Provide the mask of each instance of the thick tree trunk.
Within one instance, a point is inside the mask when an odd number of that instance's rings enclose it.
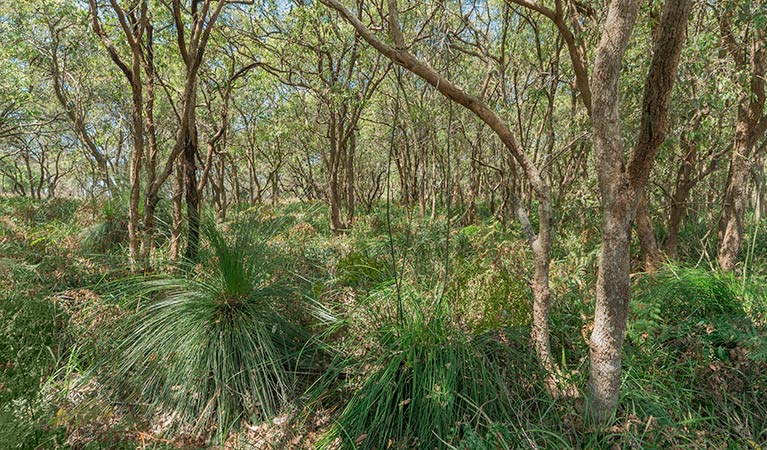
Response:
[[[623,56],[634,27],[640,2],[636,0],[613,0],[609,6],[606,24],[596,54],[592,79],[592,115],[594,147],[597,155],[599,183],[603,207],[602,242],[597,279],[594,327],[590,340],[589,415],[597,423],[607,422],[617,407],[621,382],[622,346],[624,340],[630,297],[630,252],[631,224],[651,170],[655,156],[666,135],[668,108],[686,28],[686,23],[692,0],[666,0],[644,92],[640,133],[628,163],[624,163],[621,120],[619,114],[619,81]]]
[[[611,199],[605,207],[602,229],[602,243],[596,291],[596,305],[593,330],[590,340],[590,373],[588,389],[590,414],[595,422],[604,422],[608,420],[617,407],[621,381],[621,351],[624,339],[630,294],[630,281],[629,277],[630,263],[630,220],[627,199]],[[594,89],[595,113],[597,109],[597,98],[599,94]]]

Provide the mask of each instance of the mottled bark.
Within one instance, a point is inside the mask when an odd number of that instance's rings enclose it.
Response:
[[[720,268],[724,271],[733,271],[736,264],[744,232],[744,219],[747,199],[746,194],[751,166],[750,153],[750,146],[746,135],[747,129],[744,122],[740,121],[736,127],[736,135],[727,180],[727,185],[723,199],[722,209],[718,226],[718,247],[717,258]]]
[[[728,14],[720,17],[720,26],[724,45],[735,61],[738,68],[743,69],[748,68],[748,83],[739,97],[734,139],[726,189],[724,194],[718,229],[718,247],[717,258],[720,268],[724,271],[732,271],[735,267],[743,237],[749,175],[754,159],[754,146],[767,130],[767,117],[764,113],[765,99],[765,76],[767,69],[767,58],[765,46],[767,32],[763,29],[754,30],[751,34],[751,41],[746,44],[749,57],[742,50],[745,44],[738,44],[730,28]]]
[[[640,2],[636,0],[614,0],[609,6],[605,27],[596,54],[591,81],[593,137],[603,209],[602,241],[597,278],[594,327],[590,340],[590,375],[588,384],[589,414],[595,422],[606,422],[616,410],[620,391],[622,362],[621,350],[624,341],[630,294],[630,250],[631,224],[650,172],[658,148],[665,138],[669,103],[685,33],[687,18],[692,0],[669,0],[665,3],[644,92],[641,124],[638,138],[627,165],[624,161],[621,123],[619,113],[619,83],[622,60],[635,24]]]

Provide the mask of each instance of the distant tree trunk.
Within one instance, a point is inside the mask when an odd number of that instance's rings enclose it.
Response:
[[[718,253],[717,258],[720,268],[724,271],[733,271],[736,264],[744,230],[744,221],[746,202],[746,194],[751,166],[749,155],[751,146],[748,139],[746,125],[743,121],[739,120],[736,130],[736,134],[723,202],[718,228]]]
[[[730,12],[726,12],[720,16],[720,27],[723,45],[733,58],[739,70],[748,70],[748,85],[743,84],[738,106],[734,137],[726,190],[723,199],[718,229],[718,247],[717,258],[720,268],[724,271],[734,271],[743,236],[746,201],[746,194],[751,167],[755,159],[753,153],[755,145],[767,130],[767,116],[764,112],[765,100],[765,77],[767,70],[766,40],[767,32],[763,27],[751,31],[748,42],[738,43],[730,27],[729,18]]]
[[[278,201],[280,193],[279,186],[279,166],[272,171],[270,178],[271,180],[271,188],[272,192],[271,195],[271,199],[272,205],[276,205]]]
[[[675,259],[678,253],[679,239],[679,232],[682,218],[686,210],[689,194],[695,183],[693,179],[693,172],[698,162],[698,154],[696,144],[690,140],[689,133],[698,126],[703,114],[698,112],[690,121],[680,137],[681,148],[684,153],[684,157],[677,171],[674,189],[670,201],[669,214],[666,226],[666,237],[664,243],[664,251],[669,258]],[[708,108],[704,112],[708,114]]]
[[[656,272],[662,261],[648,207],[648,200],[646,192],[641,192],[636,215],[636,224],[645,271],[651,273]]]
[[[476,203],[480,188],[480,170],[478,162],[481,158],[482,134],[482,129],[480,126],[477,131],[475,142],[470,144],[471,148],[471,160],[469,166],[470,171],[469,176],[469,195],[468,206],[464,223],[466,226],[474,223],[476,219]]]
[[[180,253],[181,237],[183,225],[183,205],[184,183],[184,166],[183,162],[180,158],[174,165],[175,169],[173,199],[173,212],[170,243],[170,261],[177,261],[179,257]]]
[[[598,175],[603,207],[602,242],[597,279],[594,327],[590,340],[590,374],[588,388],[590,417],[597,422],[606,422],[616,410],[621,382],[622,357],[621,352],[624,339],[630,298],[630,254],[631,224],[651,170],[655,156],[666,135],[668,108],[686,29],[691,0],[666,0],[645,85],[640,132],[627,166],[624,162],[621,121],[619,114],[619,82],[623,56],[633,30],[640,4],[640,0],[613,0],[609,5],[605,27],[597,49],[591,81],[593,138],[597,159]]]
[[[355,214],[355,193],[354,189],[355,183],[355,179],[354,160],[356,148],[356,135],[357,131],[353,130],[350,134],[345,167],[346,169],[346,178],[345,176],[346,188],[347,216],[346,222],[348,227],[352,226]]]
[[[329,189],[328,198],[330,210],[330,222],[331,230],[336,233],[343,231],[345,227],[341,218],[341,204],[340,193],[341,187],[339,181],[339,172],[342,159],[345,157],[346,150],[344,145],[343,130],[342,126],[338,123],[341,119],[332,111],[329,127],[329,136],[330,150],[329,157],[326,161],[329,177],[328,187]]]
[[[241,188],[238,170],[238,166],[234,158],[230,152],[226,155],[230,165],[230,171],[232,178],[233,202],[236,210],[241,201]]]

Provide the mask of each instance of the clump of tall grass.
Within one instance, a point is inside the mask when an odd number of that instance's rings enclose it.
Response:
[[[480,429],[492,419],[503,417],[509,404],[509,396],[501,367],[493,363],[487,352],[490,347],[486,341],[463,334],[453,323],[445,306],[431,304],[422,299],[413,301],[414,292],[404,292],[403,296],[410,296],[399,318],[379,316],[379,326],[373,334],[375,342],[361,360],[346,360],[335,366],[336,372],[360,373],[367,367],[363,380],[351,376],[354,392],[321,442],[320,448],[360,449],[445,448],[449,442],[459,440],[465,423]],[[395,289],[388,288],[389,305],[397,304]]]
[[[127,305],[135,310],[124,323],[102,373],[119,395],[131,402],[142,405],[145,413],[150,416],[160,411],[171,416],[175,425],[205,436],[212,429],[222,440],[243,421],[259,421],[279,413],[291,396],[294,381],[290,369],[306,337],[303,330],[289,321],[281,308],[286,292],[275,279],[270,262],[272,258],[263,238],[247,231],[247,224],[239,229],[230,230],[233,240],[228,240],[212,226],[205,229],[211,252],[203,266],[183,273],[129,280],[117,283],[116,290],[128,294]]]
[[[767,413],[761,393],[767,389],[767,332],[757,316],[765,297],[755,298],[765,289],[753,280],[741,280],[730,274],[710,272],[696,268],[668,266],[654,276],[644,278],[639,281],[633,302],[628,334],[630,344],[627,352],[625,386],[622,394],[626,406],[641,416],[654,418],[659,429],[676,429],[677,433],[657,433],[658,445],[668,448],[683,445],[690,436],[699,436],[713,448],[719,448],[724,443],[760,442],[767,438]]]

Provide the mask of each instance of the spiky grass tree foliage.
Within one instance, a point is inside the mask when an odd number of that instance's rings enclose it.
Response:
[[[230,230],[235,237],[230,243],[212,226],[206,230],[211,252],[206,263],[182,276],[169,275],[125,282],[122,290],[128,294],[136,311],[124,322],[106,378],[130,401],[143,405],[148,416],[159,413],[171,415],[174,425],[205,435],[213,430],[222,439],[243,420],[257,421],[276,414],[285,404],[291,393],[292,377],[288,370],[306,334],[285,319],[278,306],[285,292],[275,284],[264,239],[242,230]]]
[[[481,429],[492,421],[506,416],[509,396],[500,367],[490,361],[482,341],[466,336],[452,324],[445,307],[418,305],[407,309],[400,320],[391,320],[376,331],[377,343],[360,364],[369,371],[320,444],[321,448],[359,449],[446,448],[446,443],[460,439],[464,424]]]
[[[121,245],[127,243],[127,226],[128,220],[123,203],[118,200],[106,201],[101,205],[101,216],[100,221],[83,229],[80,235],[82,248],[85,252],[94,253],[107,253],[117,249]]]

